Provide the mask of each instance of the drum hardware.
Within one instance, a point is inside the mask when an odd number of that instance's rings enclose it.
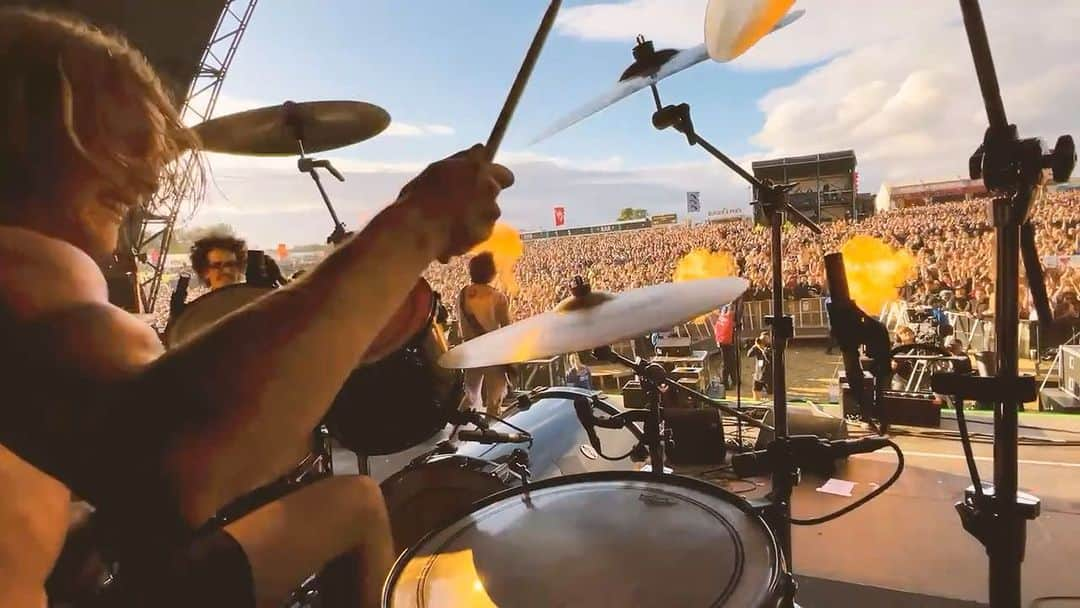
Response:
[[[785,352],[787,343],[794,335],[792,317],[783,314],[783,274],[782,229],[786,220],[791,219],[811,230],[815,234],[821,234],[821,229],[812,221],[788,203],[788,192],[796,186],[792,183],[782,184],[756,178],[695,132],[688,103],[663,106],[655,83],[651,84],[656,110],[652,117],[652,125],[659,130],[673,128],[685,136],[690,146],[699,145],[711,155],[722,162],[751,185],[757,197],[756,203],[771,229],[772,290],[772,316],[767,316],[764,321],[771,327],[772,349],[772,380],[775,423],[775,442],[779,451],[789,452],[788,435]],[[770,510],[770,516],[789,567],[792,563],[790,527],[790,501],[797,474],[792,458],[776,459],[777,468],[774,472],[772,482],[774,502]]]
[[[505,421],[490,421],[490,429],[505,430],[510,425],[519,429],[517,433],[532,435],[533,444],[483,443],[468,441],[447,442],[445,451],[429,451],[382,483],[393,525],[395,542],[402,551],[411,546],[425,534],[449,519],[466,513],[471,504],[499,491],[557,476],[613,469],[618,470],[631,469],[634,465],[626,460],[606,459],[595,454],[585,431],[573,410],[575,400],[581,400],[602,412],[616,414],[621,410],[604,400],[600,394],[582,389],[563,388],[542,392],[524,407],[513,406],[504,415]],[[630,435],[617,431],[599,431],[607,447],[621,458],[634,440]],[[467,416],[473,416],[487,422],[486,415],[478,412],[461,412]]]
[[[1037,394],[1033,377],[1019,375],[1018,363],[1019,289],[1019,263],[1021,255],[1040,324],[1048,329],[1053,320],[1036,247],[1034,226],[1029,216],[1033,199],[1045,179],[1045,169],[1051,169],[1054,182],[1068,181],[1077,161],[1072,136],[1060,136],[1054,149],[1046,154],[1040,139],[1019,139],[1017,127],[1008,123],[978,0],[959,1],[989,124],[983,141],[968,162],[972,179],[982,178],[988,190],[994,193],[993,210],[996,238],[995,341],[997,345],[997,375],[993,377],[960,376],[953,374],[935,374],[932,380],[933,391],[963,399],[985,400],[1000,404],[994,411],[994,483],[986,491],[974,468],[966,426],[960,426],[974,482],[956,506],[964,528],[985,546],[989,557],[989,601],[994,608],[1021,606],[1021,571],[1026,541],[1026,522],[1039,516],[1040,499],[1018,491],[1018,411],[1025,401],[1035,400]],[[964,411],[958,410],[958,422]]]
[[[592,426],[606,428],[627,428],[638,438],[640,446],[648,450],[651,471],[656,476],[664,477],[664,446],[671,439],[669,430],[664,428],[661,389],[676,390],[717,408],[732,416],[758,428],[773,431],[772,427],[751,416],[713,399],[686,385],[679,383],[668,374],[661,365],[638,360],[633,361],[617,353],[609,347],[598,347],[592,352],[597,359],[624,365],[634,371],[642,385],[647,409],[637,409],[617,414],[607,419],[598,419],[592,415],[591,408],[578,407],[579,418],[589,434],[591,441],[594,437]],[[633,422],[644,422],[644,431],[640,430]],[[599,439],[592,446],[600,452]]]

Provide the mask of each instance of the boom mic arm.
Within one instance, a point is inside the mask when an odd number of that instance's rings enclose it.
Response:
[[[891,345],[887,329],[881,322],[862,311],[850,297],[843,259],[840,253],[832,253],[825,256],[825,268],[830,300],[827,306],[830,320],[830,331],[842,351],[846,376],[862,412],[880,421],[883,433],[887,427],[880,408],[880,396],[885,389],[891,372]],[[865,346],[867,355],[871,361],[871,373],[875,380],[874,398],[867,404],[862,385],[863,372],[859,350],[861,346]]]

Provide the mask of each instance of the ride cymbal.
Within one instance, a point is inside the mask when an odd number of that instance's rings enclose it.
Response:
[[[260,108],[219,117],[196,125],[193,129],[200,138],[204,149],[215,152],[243,155],[270,156],[283,156],[300,155],[298,140],[302,140],[305,154],[310,154],[340,148],[370,139],[383,131],[389,126],[391,118],[386,110],[370,103],[353,101],[317,101],[300,103],[286,102],[282,105]]]
[[[593,292],[567,298],[554,309],[480,336],[452,349],[442,356],[439,362],[444,367],[466,369],[515,363],[594,348],[641,336],[655,330],[667,329],[732,302],[747,290],[749,283],[742,278],[714,278],[656,285],[617,294]]]

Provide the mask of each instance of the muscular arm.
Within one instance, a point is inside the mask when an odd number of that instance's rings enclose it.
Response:
[[[0,447],[0,534],[0,605],[7,607],[28,608],[43,608],[45,604],[44,584],[61,549],[67,527],[69,494],[63,485],[38,471],[6,449]]]
[[[398,205],[377,216],[370,225],[302,279],[220,320],[214,327],[164,356],[150,328],[100,299],[96,286],[84,289],[75,283],[65,297],[73,304],[50,311],[4,348],[2,358],[14,364],[2,372],[15,388],[7,424],[0,425],[0,440],[95,503],[106,502],[120,484],[161,483],[158,492],[172,497],[190,522],[202,519],[238,492],[273,478],[296,454],[281,446],[303,444],[366,349],[439,250],[436,236],[427,234],[412,210]],[[92,264],[69,250],[69,265]]]

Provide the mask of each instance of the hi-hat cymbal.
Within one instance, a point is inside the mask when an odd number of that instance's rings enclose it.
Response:
[[[299,155],[298,139],[302,140],[305,153],[315,153],[345,147],[374,137],[387,128],[391,120],[388,112],[380,107],[369,103],[353,101],[318,101],[301,103],[287,102],[283,105],[260,108],[218,117],[193,127],[206,150],[231,154],[269,156]]]
[[[559,304],[555,310],[540,314],[478,337],[452,349],[442,356],[439,362],[444,367],[466,369],[515,363],[594,348],[641,336],[656,330],[669,329],[680,323],[709,312],[733,301],[747,290],[749,283],[742,278],[714,278],[656,285],[617,294],[593,292],[581,297],[571,297]]]

